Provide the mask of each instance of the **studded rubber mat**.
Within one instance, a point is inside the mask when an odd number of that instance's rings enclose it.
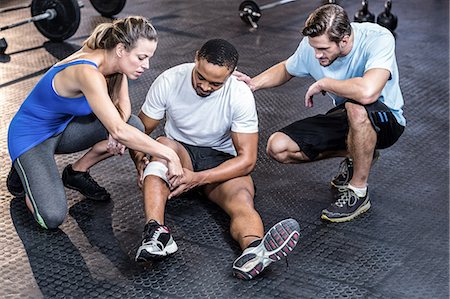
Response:
[[[94,167],[90,174],[113,195],[110,203],[95,203],[87,200],[78,193],[67,189],[69,211],[65,223],[56,231],[44,231],[36,225],[22,200],[12,197],[4,186],[11,163],[7,150],[7,131],[10,120],[34,85],[49,67],[77,49],[98,23],[111,21],[95,11],[89,1],[83,0],[80,26],[74,36],[62,43],[50,43],[30,24],[0,32],[10,45],[0,59],[0,298],[449,298],[449,96],[449,3],[445,0],[424,1],[420,0],[394,1],[392,10],[399,20],[396,36],[396,49],[408,125],[401,139],[391,148],[383,151],[369,178],[372,207],[366,214],[348,223],[330,224],[320,220],[321,211],[333,201],[328,182],[338,169],[339,158],[300,165],[281,165],[268,158],[264,151],[269,134],[297,119],[324,112],[332,106],[328,98],[317,97],[313,109],[304,109],[302,99],[312,79],[296,77],[284,86],[255,93],[260,123],[259,159],[253,176],[257,189],[255,204],[267,229],[280,220],[291,217],[299,222],[301,230],[298,245],[287,258],[273,264],[253,281],[242,281],[232,277],[232,263],[240,253],[238,246],[229,236],[229,217],[213,204],[197,196],[187,196],[168,202],[166,222],[180,248],[172,257],[142,267],[133,261],[144,224],[142,196],[136,184],[134,166],[128,156],[110,159]],[[300,39],[300,29],[307,16],[321,1],[300,0],[264,10],[257,30],[252,30],[239,19],[238,10],[240,1],[218,0],[162,1],[128,0],[119,17],[139,14],[151,18],[160,35],[159,45],[149,71],[129,85],[134,114],[138,112],[151,83],[163,70],[180,63],[193,61],[195,51],[209,38],[224,38],[235,44],[240,54],[239,70],[253,75],[286,58],[295,50]],[[0,27],[30,16],[29,8],[0,14]],[[82,155],[78,154],[56,156],[59,171]],[[361,6],[361,1],[340,1],[351,17]],[[383,10],[384,0],[370,1],[369,9],[376,15]],[[3,0],[0,9],[24,3],[18,0]],[[260,6],[269,1],[257,1]]]

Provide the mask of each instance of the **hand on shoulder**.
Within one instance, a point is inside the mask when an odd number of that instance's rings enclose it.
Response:
[[[240,81],[244,82],[249,86],[252,91],[255,91],[255,87],[253,83],[252,85],[252,79],[247,75],[243,73],[236,70],[231,74],[234,76]]]

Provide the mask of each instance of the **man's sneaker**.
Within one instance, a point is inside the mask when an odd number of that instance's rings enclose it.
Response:
[[[322,211],[322,215],[321,218],[332,222],[342,222],[349,221],[361,214],[367,211],[371,206],[369,196],[369,192],[368,188],[365,197],[358,197],[354,191],[348,188],[340,188],[337,201],[328,208]]]
[[[14,166],[12,166],[9,173],[7,177],[7,181],[6,182],[8,191],[14,196],[18,198],[21,198],[25,196],[25,192],[22,183],[18,174]]]
[[[330,182],[332,186],[338,189],[347,187],[353,175],[353,162],[352,158],[348,157],[347,158],[343,160],[340,164],[338,173]],[[372,162],[371,167],[372,167],[379,158],[380,154],[378,150],[375,150],[374,153]]]
[[[263,239],[252,242],[234,262],[233,265],[233,275],[238,278],[246,280],[252,279],[261,272],[269,265],[285,256],[294,249],[299,239],[300,233],[300,228],[298,222],[293,219],[286,219],[274,225],[265,235]]]
[[[166,226],[160,224],[154,220],[150,220],[145,226],[144,230],[141,244],[137,251],[135,259],[138,262],[147,262],[151,260],[158,259],[167,256],[176,252],[178,248],[169,230]]]
[[[331,181],[331,185],[336,188],[339,188],[346,187],[351,179],[353,175],[353,162],[352,158],[348,157],[346,157],[340,164],[338,173]]]
[[[62,175],[62,180],[65,187],[78,191],[87,198],[98,201],[106,201],[110,200],[110,194],[102,187],[90,176],[89,172],[84,172],[74,171],[71,164],[69,164],[64,168]]]

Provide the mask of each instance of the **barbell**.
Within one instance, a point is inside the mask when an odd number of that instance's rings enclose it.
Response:
[[[258,6],[256,2],[249,0],[245,0],[240,4],[239,9],[239,14],[242,21],[247,24],[252,26],[253,29],[255,29],[259,26],[257,24],[262,15],[261,11],[281,5],[288,3],[296,1],[294,0],[282,0],[275,2],[270,3],[262,6]],[[341,0],[321,0],[322,5],[327,4],[335,4],[340,5]]]
[[[239,14],[242,21],[247,24],[252,26],[253,29],[257,29],[258,27],[257,23],[262,15],[261,11],[278,6],[284,4],[295,1],[296,0],[283,0],[267,4],[259,7],[256,2],[249,0],[245,0],[240,4],[239,9]]]
[[[40,33],[52,41],[59,42],[69,38],[77,31],[80,23],[80,8],[84,7],[83,3],[76,0],[32,0],[31,5],[27,6],[21,6],[9,9],[7,8],[2,10],[1,13],[8,11],[31,7],[31,17],[12,24],[0,27],[0,31],[2,31],[20,26],[32,22]],[[111,17],[121,11],[126,4],[126,0],[90,0],[92,5],[102,16]],[[0,54],[4,54],[7,46],[6,40],[3,37],[0,41]]]

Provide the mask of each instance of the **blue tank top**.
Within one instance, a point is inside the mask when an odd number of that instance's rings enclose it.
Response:
[[[92,110],[87,101],[84,95],[77,98],[70,98],[59,96],[55,91],[53,87],[53,80],[56,74],[71,65],[84,64],[89,64],[98,67],[94,62],[87,60],[77,60],[68,63],[53,67],[46,72],[27,97],[10,123],[8,131],[8,149],[12,161],[30,149],[51,137],[61,133],[75,116],[84,116],[92,113]]]

